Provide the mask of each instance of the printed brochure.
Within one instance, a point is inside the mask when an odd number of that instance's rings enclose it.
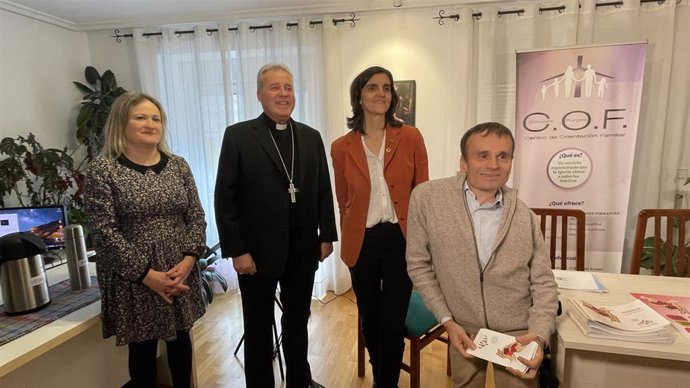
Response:
[[[529,368],[518,360],[518,355],[528,360],[532,359],[536,353],[538,346],[537,342],[531,342],[525,345],[519,344],[515,337],[487,329],[480,329],[474,340],[476,346],[475,350],[468,349],[467,353],[490,362],[515,369],[525,373]]]
[[[678,330],[687,338],[690,340],[690,297],[668,295],[635,293],[630,294],[644,303],[658,313],[664,317]]]
[[[567,303],[567,310],[568,314],[585,335],[596,338],[641,342],[662,343],[672,343],[675,339],[669,329],[670,324],[660,315],[644,303],[638,300],[625,304],[613,306],[596,305],[584,300],[568,298]]]

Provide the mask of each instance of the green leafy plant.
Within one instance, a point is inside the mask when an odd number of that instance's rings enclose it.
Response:
[[[77,217],[83,203],[83,193],[85,176],[83,172],[84,162],[76,165],[72,156],[74,151],[70,152],[66,149],[44,148],[32,132],[27,137],[19,136],[15,138],[6,137],[0,141],[0,155],[6,156],[0,162],[0,206],[5,207],[4,198],[9,195],[14,197],[19,206],[34,206],[60,204],[65,204]]]
[[[215,271],[215,266],[211,265],[222,257],[216,253],[220,247],[219,243],[212,247],[207,247],[206,251],[199,260],[198,263],[201,275],[202,289],[202,293],[206,305],[212,303],[214,295],[212,286],[213,282],[219,283],[223,290],[227,292],[228,286],[227,280],[219,273]]]
[[[123,88],[118,86],[115,76],[111,70],[106,70],[102,75],[93,66],[87,66],[84,73],[88,86],[80,82],[72,81],[81,91],[85,93],[81,102],[81,107],[77,119],[77,131],[76,136],[78,141],[87,147],[87,154],[86,158],[89,162],[97,155],[100,150],[103,143],[103,130],[112,105],[115,99],[127,91]]]
[[[667,263],[671,262],[671,276],[684,276],[690,269],[690,241],[685,246],[685,253],[682,259],[684,264],[683,267],[685,273],[680,274],[678,270],[678,265],[681,259],[679,247],[671,242],[671,253],[670,262],[667,258],[667,254],[666,250],[667,244],[663,239],[659,239],[660,255],[660,265],[659,272],[664,275]],[[649,269],[653,271],[655,266],[654,259],[655,245],[655,241],[654,237],[648,237],[644,240],[641,257],[640,267]]]
[[[70,223],[80,223],[88,235],[88,229],[86,215],[82,208],[83,203],[85,176],[84,172],[88,164],[99,152],[103,139],[103,129],[112,104],[117,97],[127,91],[118,86],[114,74],[108,69],[101,75],[93,66],[87,66],[84,73],[87,85],[77,81],[73,83],[85,94],[81,102],[81,106],[77,119],[77,131],[76,136],[79,143],[86,147],[86,157],[77,164],[73,157],[76,150],[44,148],[32,132],[28,136],[6,137],[0,141],[0,207],[5,207],[5,198],[14,197],[16,203],[21,207],[61,204],[67,205]]]

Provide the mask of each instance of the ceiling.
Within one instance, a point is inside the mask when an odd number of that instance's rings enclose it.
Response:
[[[171,24],[179,24],[210,21],[233,20],[274,16],[309,15],[325,13],[346,14],[352,11],[367,11],[393,9],[393,0],[10,0],[0,0],[0,8],[72,30],[81,31],[121,28],[142,27]],[[495,2],[495,0],[402,0],[402,8]]]

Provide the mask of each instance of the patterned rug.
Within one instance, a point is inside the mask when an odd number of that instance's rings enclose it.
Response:
[[[91,276],[91,286],[86,289],[75,291],[71,290],[69,279],[50,286],[49,289],[51,300],[50,304],[38,311],[27,314],[12,316],[8,316],[5,312],[4,305],[0,305],[0,346],[18,338],[101,299],[96,276]]]

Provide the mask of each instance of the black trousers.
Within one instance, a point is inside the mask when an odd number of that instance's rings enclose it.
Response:
[[[397,387],[404,349],[405,321],[412,288],[412,284],[407,272],[405,255],[406,243],[399,225],[391,223],[382,223],[366,230],[361,251],[356,265],[350,270],[358,307],[361,318],[364,337],[372,366],[374,381],[377,388],[386,388]]]
[[[308,343],[307,325],[310,312],[310,307],[315,271],[318,266],[318,259],[310,256],[307,252],[314,252],[314,248],[307,250],[298,230],[291,230],[290,250],[285,269],[280,278],[264,278],[259,274],[238,276],[242,302],[245,337],[244,346],[244,369],[247,388],[274,388],[273,363],[273,338],[272,323],[274,319],[274,300],[277,284],[280,283],[280,298],[283,308],[281,321],[282,333],[282,345],[286,366],[286,388],[306,388],[311,382],[311,370],[307,359]]]
[[[157,387],[157,373],[156,362],[158,339],[134,343],[129,343],[128,363],[130,376],[130,380],[123,388],[153,388]],[[171,374],[174,388],[191,388],[192,356],[193,351],[190,337],[188,331],[177,331],[177,340],[171,341],[166,341],[167,357],[168,364]]]

